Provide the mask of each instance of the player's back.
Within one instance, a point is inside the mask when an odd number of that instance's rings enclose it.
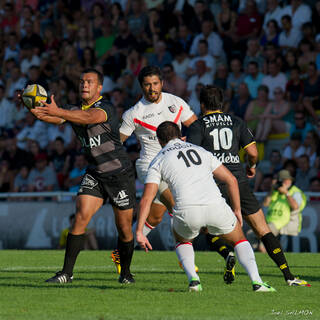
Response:
[[[241,148],[245,148],[255,141],[254,140],[253,136],[243,120],[235,116],[218,111],[208,113],[197,120],[188,128],[187,141],[201,146],[212,153],[216,157],[237,177],[239,182],[247,178],[246,177],[245,172],[238,153]]]
[[[181,208],[186,206],[211,204],[218,203],[222,200],[220,192],[212,176],[212,172],[222,163],[204,149],[192,144],[184,142],[179,139],[174,139],[168,143],[151,163],[150,168],[154,168],[160,173],[163,180],[167,182],[175,201],[176,208]]]

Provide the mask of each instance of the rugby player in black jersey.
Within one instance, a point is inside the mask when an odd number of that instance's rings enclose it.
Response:
[[[71,282],[73,277],[73,269],[77,257],[84,244],[85,230],[92,217],[108,198],[114,210],[116,226],[119,234],[118,245],[121,261],[121,273],[119,279],[119,283],[130,283],[135,282],[130,272],[130,266],[134,247],[132,228],[133,209],[135,201],[135,177],[133,167],[120,140],[117,112],[110,102],[101,96],[103,80],[103,75],[95,69],[85,69],[81,75],[79,85],[79,92],[82,102],[81,106],[68,106],[61,108],[55,103],[54,96],[51,96],[51,103],[44,103],[44,106],[31,109],[32,113],[39,119],[49,123],[60,124],[65,121],[69,121],[75,133],[79,139],[88,158],[89,166],[80,186],[76,202],[76,217],[74,225],[70,233],[68,234],[63,269],[54,276],[45,281],[59,283]]]
[[[258,158],[258,153],[253,136],[243,120],[222,111],[224,98],[223,92],[220,88],[213,86],[206,86],[201,90],[200,97],[200,105],[203,116],[189,126],[187,136],[187,141],[200,146],[211,152],[234,174],[238,181],[240,193],[241,209],[243,217],[264,245],[270,258],[274,261],[282,272],[286,281],[289,286],[311,286],[305,281],[297,278],[291,273],[283,251],[279,241],[273,234],[267,224],[262,210],[258,202],[250,188],[248,179],[255,177],[255,169]],[[248,163],[245,170],[240,162],[238,153],[241,147],[244,149],[248,158]],[[223,196],[228,199],[226,190],[226,186],[220,183],[218,185]],[[231,279],[232,277],[231,270],[227,270]],[[223,241],[219,239],[216,241]]]

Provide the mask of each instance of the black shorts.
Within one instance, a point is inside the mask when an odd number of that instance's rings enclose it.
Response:
[[[242,214],[243,215],[247,216],[255,213],[261,208],[260,204],[253,193],[249,185],[249,182],[240,182],[239,185],[240,198],[240,202]],[[228,204],[230,205],[230,201],[228,197],[228,194],[226,185],[218,185],[223,197],[226,199]]]
[[[135,179],[135,174],[133,169],[128,169],[117,173],[108,175],[106,176],[102,176],[90,170],[87,171],[82,180],[78,193],[78,195],[90,195],[107,200],[109,199],[110,204],[117,208],[121,210],[125,210],[133,208],[135,205],[136,200]]]

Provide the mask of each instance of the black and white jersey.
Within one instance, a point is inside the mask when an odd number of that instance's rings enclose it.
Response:
[[[254,143],[255,143],[253,136],[243,120],[235,116],[218,111],[214,111],[206,114],[193,123],[192,123],[187,132],[187,141],[201,146],[212,153],[216,157],[235,175],[239,182],[246,180],[246,174],[238,154],[241,148],[245,148]]]
[[[131,167],[131,162],[121,142],[120,138],[119,129],[120,125],[115,107],[107,100],[101,97],[95,102],[88,106],[76,107],[78,106],[67,106],[66,109],[73,110],[79,109],[80,110],[86,110],[89,108],[95,108],[103,110],[106,115],[106,121],[102,123],[84,125],[76,124],[71,122],[72,127],[84,150],[89,162],[89,168],[95,171],[99,174],[111,174],[124,169]]]

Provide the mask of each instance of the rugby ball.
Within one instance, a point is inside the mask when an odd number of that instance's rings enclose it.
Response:
[[[22,95],[22,99],[24,104],[27,108],[31,109],[37,106],[41,106],[44,105],[40,102],[43,101],[47,101],[47,93],[45,89],[40,85],[36,84],[32,84],[27,86],[24,90]]]

